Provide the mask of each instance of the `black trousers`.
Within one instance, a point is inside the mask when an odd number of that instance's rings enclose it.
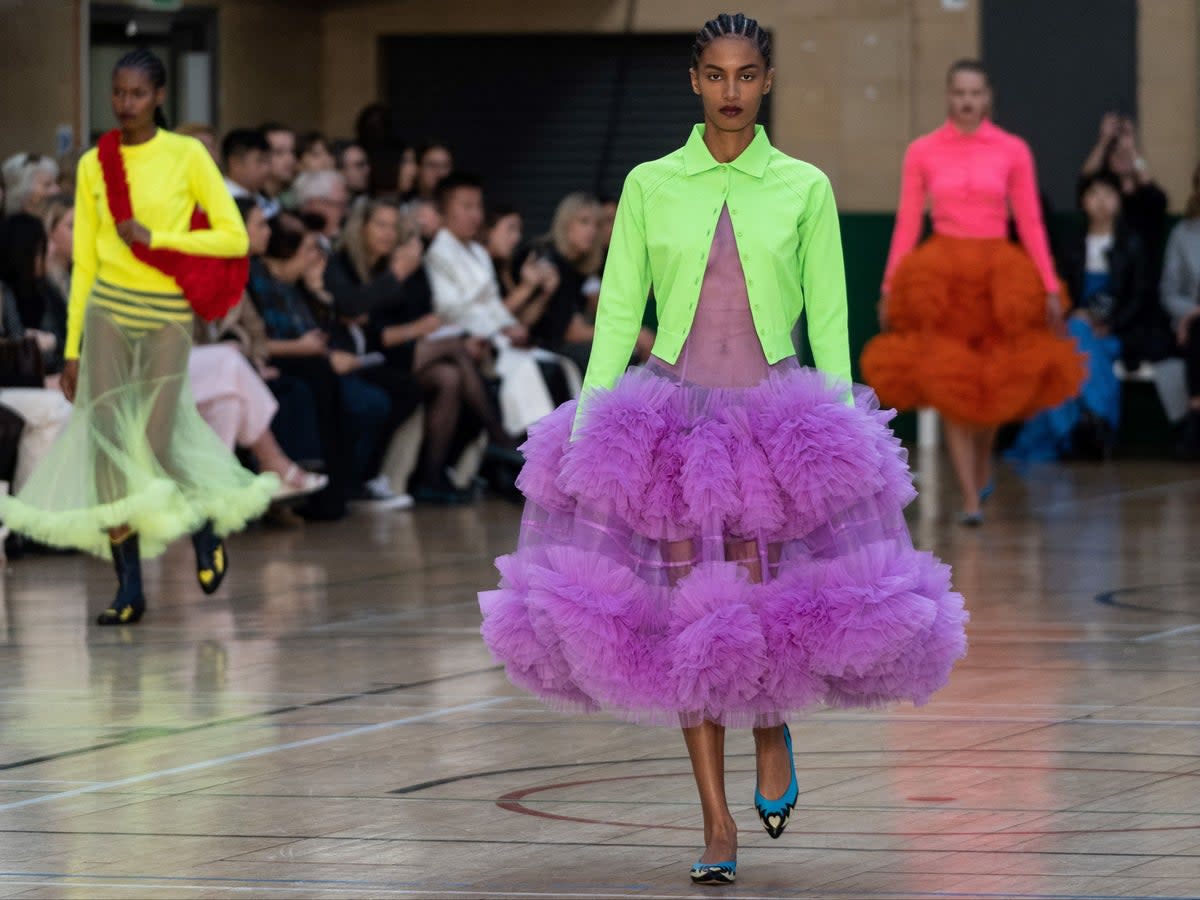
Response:
[[[1200,318],[1192,320],[1188,332],[1188,343],[1180,350],[1185,362],[1189,398],[1196,398],[1200,397]]]

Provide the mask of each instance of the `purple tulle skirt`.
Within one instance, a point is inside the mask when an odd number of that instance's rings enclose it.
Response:
[[[950,569],[929,553],[915,551],[901,511],[915,496],[903,448],[887,426],[894,413],[880,409],[870,389],[856,388],[853,408],[820,372],[794,364],[775,367],[759,385],[740,389],[704,387],[680,381],[654,366],[628,371],[613,389],[591,395],[575,439],[570,438],[576,404],[567,403],[530,430],[519,486],[527,498],[517,552],[497,559],[501,587],[479,595],[484,639],[513,682],[561,711],[607,711],[638,723],[692,726],[706,719],[732,727],[771,726],[791,712],[818,706],[874,706],[902,700],[923,703],[947,681],[951,667],[966,651],[964,599],[950,588]]]

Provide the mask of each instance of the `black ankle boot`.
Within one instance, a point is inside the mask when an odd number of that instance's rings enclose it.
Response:
[[[138,538],[137,534],[130,534],[121,541],[112,544],[111,552],[118,579],[118,590],[111,606],[100,614],[97,619],[97,624],[103,626],[131,624],[137,623],[143,616],[146,606],[143,591]]]
[[[197,578],[204,593],[210,595],[216,592],[223,580],[227,570],[227,554],[223,541],[215,535],[210,521],[191,537],[195,551]]]

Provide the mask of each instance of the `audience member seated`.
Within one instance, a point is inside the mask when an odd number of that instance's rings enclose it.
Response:
[[[308,472],[291,458],[276,438],[276,431],[292,431],[289,446],[298,448],[302,459],[315,460],[320,458],[319,432],[312,406],[312,396],[304,383],[295,378],[283,385],[284,376],[267,363],[265,328],[246,295],[221,321],[209,323],[196,319],[195,344],[188,362],[195,402],[203,418],[232,450],[237,445],[251,451],[261,470],[276,472],[282,482],[277,500],[309,495],[326,487],[327,477]],[[253,198],[245,197],[236,201],[247,223],[251,254],[258,255],[265,251],[270,232],[264,214]],[[282,416],[278,396],[291,401],[288,416]]]
[[[336,168],[336,161],[330,148],[330,143],[323,133],[316,131],[309,131],[298,136],[296,146],[299,173],[303,173],[332,170]]]
[[[3,165],[2,174],[5,187],[5,213],[10,215],[20,211],[40,217],[45,199],[62,193],[58,183],[59,169],[54,159],[36,154],[19,153],[6,160]]]
[[[514,260],[523,235],[523,221],[521,215],[513,206],[501,205],[489,209],[486,220],[484,242],[493,263],[505,305],[523,326],[530,329],[546,314],[547,306],[559,287],[559,275],[557,267],[550,261],[534,253],[527,254],[519,269],[514,269]]]
[[[371,180],[371,165],[366,151],[362,145],[353,141],[342,141],[335,146],[335,156],[338,171],[342,174],[351,203],[356,199],[369,193]]]
[[[400,146],[394,190],[397,196],[402,198],[410,196],[415,190],[419,169],[415,148],[407,145]]]
[[[1059,271],[1077,305],[1066,327],[1089,358],[1088,377],[1079,396],[1026,422],[1007,456],[1026,461],[1051,460],[1065,457],[1106,459],[1114,448],[1121,404],[1121,385],[1114,371],[1114,362],[1123,355],[1124,344],[1142,339],[1141,325],[1157,308],[1150,285],[1149,266],[1141,238],[1121,220],[1121,182],[1110,173],[1098,172],[1081,180],[1079,202],[1086,218],[1086,226],[1063,250]]]
[[[405,199],[419,199],[427,201],[436,201],[435,195],[438,184],[454,170],[454,160],[451,150],[441,142],[430,139],[416,149],[415,158],[417,169],[412,197],[406,196]]]
[[[1162,250],[1166,227],[1167,195],[1151,176],[1147,162],[1137,143],[1136,126],[1131,118],[1108,112],[1102,118],[1097,142],[1082,166],[1081,178],[1100,172],[1108,172],[1118,177],[1122,192],[1122,217],[1127,227],[1140,235],[1150,261],[1154,264]],[[1157,270],[1152,274],[1153,284],[1157,283]]]
[[[45,278],[45,265],[47,242],[46,232],[41,219],[25,212],[18,212],[0,221],[0,292],[3,296],[3,307],[5,336],[11,338],[35,338],[42,355],[52,357],[60,351],[65,333],[65,316],[63,322],[63,335],[58,334],[54,325],[54,298]]]
[[[1192,191],[1182,219],[1173,229],[1167,242],[1160,288],[1161,304],[1171,319],[1177,345],[1176,353],[1182,356],[1185,362],[1189,410],[1184,426],[1180,449],[1181,455],[1190,460],[1200,460],[1200,166],[1192,176]]]
[[[386,103],[375,102],[364,107],[356,118],[355,133],[357,144],[365,150],[370,168],[370,180],[366,192],[372,196],[396,196],[398,180],[398,166],[403,145],[396,139],[392,110]]]
[[[529,332],[504,304],[493,264],[486,248],[474,239],[482,228],[484,217],[482,181],[473,176],[460,173],[448,176],[437,185],[436,200],[444,223],[427,252],[425,264],[432,289],[434,312],[469,335],[487,340],[486,355],[481,345],[480,361],[492,367],[500,381],[500,402],[503,423],[509,435],[518,436],[554,409],[555,404],[536,355],[530,348]],[[547,355],[548,368],[562,374],[555,358]]]
[[[261,192],[268,202],[270,211],[277,212],[282,209],[285,195],[290,189],[297,174],[298,164],[295,133],[286,126],[270,121],[259,128],[269,147],[267,174],[264,180]]]
[[[418,501],[439,504],[465,502],[470,495],[455,488],[447,474],[461,420],[471,416],[487,433],[498,449],[515,450],[515,443],[504,431],[477,367],[471,344],[479,339],[446,333],[445,320],[433,313],[429,286],[422,265],[423,247],[413,222],[403,217],[396,205],[386,200],[360,200],[350,215],[343,237],[341,250],[332,258],[325,279],[334,296],[340,317],[361,321],[365,316],[369,344],[382,352],[390,369],[416,379],[422,392],[424,407],[424,438],[412,496]]]
[[[331,349],[328,329],[333,323],[317,294],[324,293],[324,270],[327,261],[316,234],[305,229],[302,219],[291,213],[282,213],[271,221],[267,251],[263,260],[252,260],[249,293],[266,326],[270,365],[289,375],[304,379],[311,391],[321,430],[322,453],[330,479],[330,492],[345,497],[349,492],[362,499],[375,498],[386,506],[403,506],[406,499],[371,483],[385,441],[391,436],[384,432],[393,414],[388,393],[347,370],[345,356]]]
[[[0,221],[0,338],[19,341],[31,335],[38,337],[39,346],[45,347],[45,335],[25,330],[21,313],[38,315],[39,294],[44,272],[45,235],[40,221],[24,213],[18,213]],[[71,408],[57,387],[57,375],[40,384],[25,374],[14,371],[0,371],[0,403],[23,421],[16,445],[17,453],[12,489],[19,490],[51,446],[69,417]]]
[[[278,212],[277,204],[267,199],[262,192],[268,176],[270,157],[270,147],[262,133],[254,129],[239,128],[229,132],[222,141],[222,158],[226,175],[225,180],[227,187],[234,198],[253,197],[269,217]]]
[[[56,336],[56,348],[43,356],[47,373],[60,373],[63,366],[62,346],[65,342],[67,314],[73,246],[74,204],[71,195],[61,195],[46,200],[43,222],[47,239],[45,270],[46,308],[39,329]]]
[[[293,190],[298,211],[305,216],[310,216],[323,223],[318,234],[318,246],[328,255],[332,252],[342,228],[349,204],[348,190],[343,176],[335,170],[325,169],[301,173],[295,180]]]

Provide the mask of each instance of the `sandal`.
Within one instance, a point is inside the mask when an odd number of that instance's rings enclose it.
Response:
[[[318,492],[326,487],[329,480],[327,475],[310,472],[302,469],[295,463],[291,463],[281,480],[280,488],[275,492],[272,499],[276,502],[288,500],[310,495]]]

